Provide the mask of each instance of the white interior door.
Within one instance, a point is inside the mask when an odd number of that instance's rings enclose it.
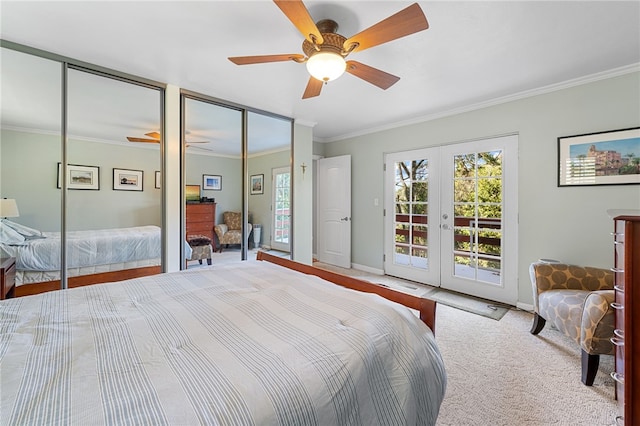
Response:
[[[272,219],[271,248],[279,251],[290,252],[290,235],[291,217],[290,204],[291,190],[290,179],[291,175],[289,167],[272,168]]]
[[[440,278],[439,183],[438,163],[439,159],[439,148],[430,148],[385,155],[385,227],[386,228],[384,266],[386,274],[425,283],[439,283]]]
[[[510,304],[517,303],[517,166],[518,136],[509,136],[425,149],[389,154],[385,157],[385,273],[427,284]]]
[[[350,269],[351,263],[351,155],[332,157],[318,160],[318,249],[318,261]]]

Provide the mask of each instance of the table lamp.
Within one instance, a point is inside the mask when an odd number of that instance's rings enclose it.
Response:
[[[19,216],[19,213],[16,201],[15,199],[10,199],[4,198],[0,200],[0,218],[17,217]]]

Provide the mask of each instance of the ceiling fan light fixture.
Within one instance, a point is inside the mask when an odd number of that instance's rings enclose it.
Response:
[[[311,56],[307,61],[306,65],[309,73],[318,80],[326,82],[334,80],[341,76],[346,71],[346,63],[343,57],[339,54],[334,52],[320,51]]]

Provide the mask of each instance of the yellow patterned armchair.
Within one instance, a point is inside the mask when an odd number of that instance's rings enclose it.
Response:
[[[227,246],[230,244],[242,244],[242,216],[240,212],[232,212],[228,211],[223,213],[223,223],[216,225],[214,229],[219,241],[220,247],[219,251],[222,252],[223,244]],[[251,234],[252,225],[248,223],[247,235]]]
[[[534,262],[530,266],[530,274],[533,290],[535,314],[533,324],[530,332],[535,335],[541,331],[548,320],[561,332],[575,340],[581,348],[582,364],[582,382],[589,387],[593,384],[599,365],[599,355],[604,354],[613,355],[615,349],[610,339],[614,336],[615,312],[610,304],[615,301],[613,272],[604,269],[555,263]]]

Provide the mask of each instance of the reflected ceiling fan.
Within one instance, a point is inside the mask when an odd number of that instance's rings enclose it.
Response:
[[[128,142],[143,143],[160,143],[160,138],[161,136],[159,132],[152,131],[154,132],[145,133],[145,136],[148,136],[148,138],[127,137]],[[190,147],[191,144],[195,144],[208,143],[209,141],[204,140],[202,141],[187,141],[185,145],[186,147]],[[202,147],[194,146],[192,147],[196,148],[211,151],[210,149]]]
[[[429,28],[428,22],[420,6],[416,3],[387,18],[351,37],[347,38],[337,33],[338,25],[335,21],[327,19],[314,23],[302,0],[273,0],[305,38],[302,45],[303,54],[285,54],[254,56],[231,57],[227,59],[238,65],[242,65],[286,61],[290,60],[299,63],[306,62],[308,71],[311,75],[302,99],[318,96],[322,88],[322,84],[335,79],[347,72],[385,90],[397,82],[401,78],[353,60],[344,60],[349,54],[367,49]]]

